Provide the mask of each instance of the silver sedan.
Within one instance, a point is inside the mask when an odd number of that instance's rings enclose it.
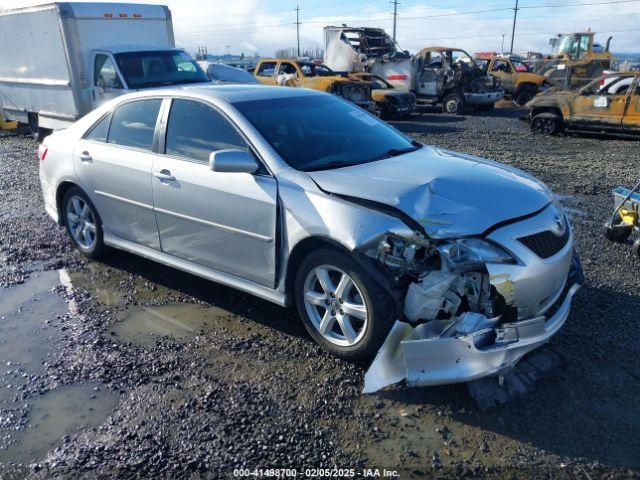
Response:
[[[570,226],[564,212],[545,185],[525,173],[485,160],[419,144],[358,107],[331,95],[303,89],[230,85],[162,89],[123,96],[97,109],[67,129],[50,135],[40,147],[40,174],[46,210],[59,225],[65,227],[79,251],[94,259],[105,253],[108,247],[127,251],[258,296],[284,306],[295,303],[309,334],[329,351],[346,359],[375,359],[372,366],[376,387],[406,379],[411,386],[465,381],[502,372],[558,331],[568,316],[571,300],[583,280]]]

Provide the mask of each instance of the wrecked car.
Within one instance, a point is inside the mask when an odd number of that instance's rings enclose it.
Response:
[[[121,249],[285,306],[295,304],[309,335],[328,351],[344,359],[374,360],[368,377],[368,390],[405,379],[411,385],[432,385],[466,381],[507,371],[527,352],[547,342],[566,322],[573,297],[583,281],[572,230],[564,210],[544,184],[524,172],[494,162],[417,143],[371,114],[338,97],[309,89],[240,85],[162,88],[116,98],[67,128],[46,138],[38,151],[45,210],[68,234],[75,247],[90,258],[97,258],[109,248]]]
[[[616,72],[595,80],[578,91],[545,92],[539,95],[526,105],[530,110],[529,117],[531,128],[534,132],[549,135],[559,134],[568,131],[578,131],[635,136],[640,135],[640,72]]]
[[[527,67],[523,64],[515,61],[511,58],[507,56],[502,56],[480,57],[476,56],[475,61],[478,66],[491,75],[500,79],[500,85],[504,91],[506,97],[511,98],[517,105],[524,106],[528,102],[535,97],[538,92],[555,85],[552,81],[547,79],[541,75],[529,72]]]
[[[472,57],[462,49],[443,47],[426,48],[412,56],[409,52],[398,49],[395,43],[382,29],[361,27],[324,27],[325,45],[325,64],[337,72],[368,72],[381,77],[400,90],[407,91],[416,95],[416,108],[440,106],[445,113],[461,113],[468,107],[481,111],[491,110],[504,94],[498,78],[489,75],[476,65]]]
[[[328,67],[310,62],[300,61],[293,59],[262,59],[254,69],[254,76],[263,84],[308,88],[333,94],[341,97],[367,110],[374,111],[376,106],[371,97],[371,88],[366,82],[351,80],[334,72]]]
[[[352,73],[349,77],[369,84],[371,88],[371,95],[376,104],[375,112],[381,119],[393,119],[405,117],[409,115],[414,111],[416,98],[412,93],[398,90],[389,83],[380,77],[369,73]]]

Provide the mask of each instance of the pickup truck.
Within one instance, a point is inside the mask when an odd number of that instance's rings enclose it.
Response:
[[[327,67],[316,63],[282,58],[284,59],[262,59],[254,69],[254,76],[263,84],[308,88],[335,94],[367,110],[374,112],[377,106],[371,97],[371,88],[366,82],[350,79],[334,72]]]
[[[523,106],[537,95],[538,92],[544,89],[555,85],[555,83],[541,75],[528,71],[528,69],[524,64],[517,62],[506,56],[495,56],[484,58],[476,56],[475,60],[477,65],[489,74],[500,79],[500,84],[504,91],[506,96],[510,97],[518,106]]]
[[[175,47],[171,13],[167,6],[138,4],[57,2],[51,4],[0,11],[0,29],[3,43],[0,49],[0,110],[8,120],[16,120],[30,126],[34,135],[53,129],[64,128],[109,99],[128,92],[152,87],[209,81],[205,73],[187,53]]]

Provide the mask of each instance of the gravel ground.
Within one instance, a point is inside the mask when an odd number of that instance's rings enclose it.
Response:
[[[340,361],[324,353],[307,337],[294,312],[124,253],[115,253],[101,263],[85,261],[43,211],[37,173],[36,143],[24,137],[0,136],[0,286],[0,310],[26,291],[25,319],[37,316],[39,323],[28,331],[39,335],[37,360],[0,364],[0,463],[0,478],[104,477],[233,478],[234,468],[354,468],[359,476],[365,468],[395,470],[404,478],[420,478],[428,474],[444,478],[638,478],[640,474],[640,363],[638,274],[640,265],[629,244],[612,244],[601,237],[601,226],[611,210],[611,188],[635,183],[640,161],[637,142],[583,137],[535,138],[518,118],[522,111],[504,107],[484,116],[420,115],[395,125],[421,142],[494,159],[532,172],[559,194],[570,211],[588,282],[576,297],[571,318],[549,346],[562,357],[564,365],[559,377],[541,382],[527,397],[481,412],[463,386],[414,389],[397,388],[367,398],[360,394],[365,366]],[[44,404],[49,409],[61,407],[59,418],[69,420],[63,428],[38,415]],[[168,319],[170,330],[153,332],[140,315]],[[29,458],[24,454],[28,440],[34,443],[48,434],[52,439]],[[51,279],[41,272],[64,269]],[[71,411],[88,411],[74,420]]]

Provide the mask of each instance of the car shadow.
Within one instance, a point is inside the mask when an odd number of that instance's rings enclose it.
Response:
[[[192,297],[196,300],[225,310],[232,314],[245,317],[260,324],[288,335],[310,339],[294,307],[284,308],[270,302],[237,290],[155,262],[132,254],[119,251],[100,260],[106,266],[134,276],[139,276],[148,281],[180,293],[186,296]]]
[[[586,459],[615,467],[640,466],[640,364],[637,360],[640,350],[637,332],[640,328],[640,295],[624,293],[587,285],[576,295],[570,317],[558,335],[554,336],[548,346],[563,359],[563,369],[556,377],[539,381],[534,390],[519,398],[487,410],[479,409],[464,384],[419,388],[396,387],[375,394],[398,405],[428,405],[448,411],[455,421],[525,443],[556,455]],[[238,291],[124,252],[104,258],[102,264],[174,290],[197,300],[245,317],[271,329],[312,342],[294,309],[281,307]],[[425,422],[424,428],[433,428],[433,417],[419,417]]]
[[[571,315],[564,327],[546,346],[562,357],[563,367],[557,376],[539,381],[534,390],[508,403],[486,410],[481,410],[469,395],[466,385],[454,385],[413,389],[398,388],[379,393],[383,397],[401,404],[430,405],[452,412],[453,420],[531,445],[547,452],[562,456],[585,459],[614,467],[640,467],[640,364],[637,360],[640,348],[637,332],[640,327],[640,296],[586,285],[576,296]]]

